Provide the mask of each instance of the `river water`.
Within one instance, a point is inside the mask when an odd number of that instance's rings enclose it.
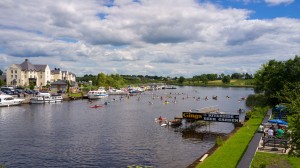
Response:
[[[245,101],[239,101],[241,98],[253,93],[253,89],[249,88],[196,87],[178,87],[177,89],[146,92],[136,96],[130,96],[119,101],[119,96],[110,96],[105,99],[95,101],[91,103],[86,100],[65,101],[59,104],[26,104],[18,106],[0,108],[0,164],[5,164],[7,168],[30,167],[83,167],[118,168],[136,165],[147,167],[155,167],[182,168],[187,166],[213,146],[215,142],[215,138],[211,136],[182,133],[179,129],[168,127],[161,127],[154,119],[160,116],[172,119],[176,116],[181,116],[183,111],[211,106],[215,106],[223,112],[236,115],[239,108],[245,108]],[[211,123],[210,132],[228,133],[233,130],[233,123]],[[104,104],[105,100],[111,103],[100,108],[89,108],[96,104]],[[218,100],[211,99],[212,96],[218,96]],[[169,100],[170,104],[163,104],[165,100]],[[208,101],[203,99],[208,96]]]

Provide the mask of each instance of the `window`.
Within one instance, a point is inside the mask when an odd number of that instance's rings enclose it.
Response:
[[[16,80],[17,79],[17,75],[15,75]]]
[[[17,73],[17,70],[15,70],[15,73]]]
[[[13,78],[13,75],[11,75],[11,78]]]
[[[42,78],[42,75],[39,77]]]
[[[13,73],[13,70],[11,70],[11,73]]]

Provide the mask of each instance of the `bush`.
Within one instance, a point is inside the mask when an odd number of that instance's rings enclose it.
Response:
[[[216,139],[216,144],[218,147],[223,145],[224,143],[224,141],[222,137],[218,136]]]
[[[246,100],[246,106],[251,107],[264,107],[268,105],[268,101],[267,97],[263,96],[265,95],[259,94],[255,94],[253,95],[249,95]]]

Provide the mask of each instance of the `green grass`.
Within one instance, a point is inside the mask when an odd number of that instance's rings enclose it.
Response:
[[[254,85],[253,79],[247,79],[249,80],[241,79],[231,79],[230,84],[223,84],[222,80],[220,80],[208,81],[207,85],[206,85],[200,81],[194,82],[184,82],[184,85],[202,86],[222,86],[229,87],[227,86],[234,87],[253,87]]]
[[[69,93],[70,97],[77,98],[81,98],[82,96],[82,94],[80,93],[70,93],[70,95]]]
[[[253,109],[259,113],[252,118],[241,128],[231,137],[220,147],[210,156],[202,163],[198,164],[196,168],[216,168],[214,167],[223,168],[235,168],[246,150],[248,145],[252,138],[255,132],[257,131],[258,127],[262,121],[264,115],[261,115],[266,113],[268,109],[266,108],[255,108],[257,109]],[[263,111],[264,113],[261,112]]]
[[[294,157],[290,157],[287,155],[282,154],[278,154],[262,152],[256,152],[256,153],[252,162],[251,167],[252,168],[260,168],[265,166],[266,167],[273,167],[284,168],[288,167],[295,168],[299,168],[300,166],[300,158]]]

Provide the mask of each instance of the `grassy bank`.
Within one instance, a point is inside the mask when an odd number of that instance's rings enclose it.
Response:
[[[263,118],[268,110],[267,106],[264,108],[255,108],[253,109],[251,117],[242,128],[241,128],[231,137],[220,147],[210,156],[202,163],[198,164],[197,167],[202,168],[216,168],[214,167],[223,168],[235,168],[243,155],[245,151],[255,132],[257,131],[258,127],[262,121]]]
[[[190,81],[187,81],[183,83],[183,85],[192,86],[212,86],[229,87],[254,87],[254,83],[253,80],[237,79],[232,79],[229,84],[224,84],[221,80],[207,81],[209,82],[207,84],[202,83],[204,82],[198,81],[194,82]]]
[[[290,157],[287,155],[270,153],[262,152],[256,152],[256,153],[252,162],[251,167],[252,168],[261,168],[270,167],[287,168],[287,167],[294,168],[299,168],[300,166],[300,158],[294,157]]]

